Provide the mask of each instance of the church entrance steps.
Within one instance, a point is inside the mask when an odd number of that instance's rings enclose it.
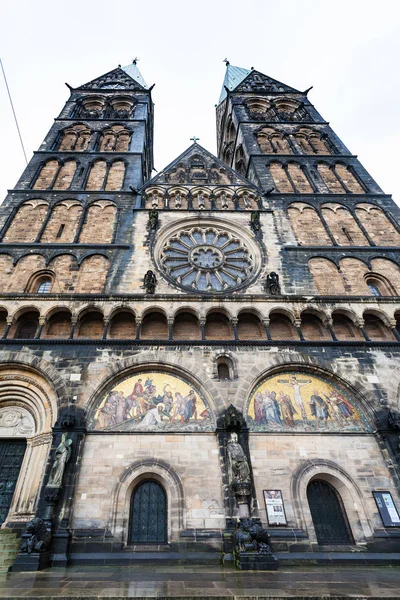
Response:
[[[20,541],[18,534],[11,530],[4,529],[0,529],[0,573],[7,572],[9,568],[13,563],[17,555],[18,550]]]
[[[285,566],[281,561],[279,571],[238,571],[233,568],[224,568],[217,566],[192,564],[188,565],[161,565],[153,562],[149,564],[142,563],[129,567],[112,566],[53,568],[34,573],[11,573],[0,577],[0,598],[16,599],[61,598],[65,600],[80,598],[87,600],[98,598],[112,600],[125,598],[178,600],[269,600],[281,598],[290,599],[318,599],[343,600],[351,598],[362,600],[385,600],[398,599],[400,595],[400,568],[394,567],[359,566],[355,565],[305,566]]]
[[[75,553],[70,555],[70,565],[121,565],[126,566],[145,563],[157,565],[160,564],[183,564],[199,564],[203,565],[206,564],[215,565],[220,563],[220,552],[176,552],[170,551],[150,552],[125,552],[101,553]]]

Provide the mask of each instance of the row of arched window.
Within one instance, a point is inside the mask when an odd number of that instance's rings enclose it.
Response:
[[[316,287],[321,295],[328,296],[346,295],[357,296],[400,296],[400,267],[392,261],[384,258],[375,258],[370,261],[371,268],[359,259],[349,257],[343,258],[339,261],[339,267],[332,261],[326,258],[314,257],[307,262],[314,279]]]
[[[103,293],[109,268],[109,259],[101,254],[91,254],[78,263],[76,256],[69,254],[58,254],[47,265],[44,257],[39,254],[31,254],[21,257],[15,265],[10,255],[5,254],[0,254],[0,293],[10,292],[29,293]]]
[[[288,214],[297,239],[300,245],[313,246],[328,246],[332,245],[359,246],[379,245],[384,246],[398,246],[400,242],[400,234],[391,220],[380,207],[369,203],[358,203],[351,209],[338,203],[325,203],[316,209],[309,204],[301,202],[293,202],[288,207]]]
[[[126,168],[126,163],[119,159],[108,161],[100,159],[92,162],[86,170],[83,166],[77,171],[78,163],[74,160],[68,160],[50,159],[40,167],[32,182],[32,188],[36,190],[68,190],[74,182],[77,188],[82,188],[88,190],[93,190],[118,191],[122,189],[124,183]]]
[[[149,310],[139,321],[129,309],[122,309],[114,313],[109,319],[105,319],[100,309],[84,309],[76,319],[68,309],[57,309],[45,318],[39,316],[39,309],[26,307],[15,319],[7,320],[7,313],[3,309],[0,313],[0,328],[9,339],[57,338],[92,339],[186,340],[297,341],[370,341],[393,342],[400,340],[400,310],[395,315],[397,325],[390,328],[381,316],[369,311],[365,311],[362,319],[357,322],[354,318],[340,311],[334,312],[331,320],[323,320],[320,314],[305,310],[297,322],[288,314],[277,310],[271,313],[269,318],[261,321],[259,317],[251,312],[242,311],[237,319],[231,319],[221,311],[216,310],[208,314],[204,321],[200,321],[195,314],[184,310],[176,315],[170,322],[164,313]]]
[[[251,188],[216,188],[212,189],[205,186],[197,186],[194,188],[179,187],[167,188],[153,186],[146,189],[146,193],[142,195],[142,206],[148,209],[217,210],[256,210],[262,207],[262,202],[260,197]]]
[[[307,194],[322,192],[320,191],[336,194],[363,194],[369,191],[366,185],[362,181],[352,166],[346,165],[340,162],[328,165],[328,164],[321,162],[316,165],[314,169],[307,166],[294,162],[290,162],[286,164],[275,162],[271,162],[268,166],[275,188],[274,192],[284,193]]]
[[[134,98],[127,96],[106,97],[101,95],[88,95],[80,99],[74,107],[70,116],[73,117],[89,118],[121,119],[129,119],[133,118],[136,102]]]
[[[116,224],[117,206],[108,200],[97,200],[85,208],[78,200],[63,200],[50,208],[45,200],[33,199],[21,204],[1,239],[3,243],[83,243],[113,243]]]
[[[131,136],[131,132],[125,127],[121,125],[114,125],[98,132],[94,132],[87,126],[83,124],[76,124],[60,132],[51,150],[82,152],[88,150],[100,152],[125,152],[129,150]]]
[[[338,151],[327,135],[317,130],[306,127],[301,128],[292,133],[286,133],[275,129],[271,127],[264,127],[257,132],[257,141],[262,152],[266,154],[316,154],[320,155],[333,154],[338,154]]]

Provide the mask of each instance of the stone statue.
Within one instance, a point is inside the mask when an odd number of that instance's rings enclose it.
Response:
[[[260,231],[261,228],[260,215],[259,211],[255,211],[251,213],[251,226],[254,232],[256,232]]]
[[[47,550],[50,544],[51,536],[44,520],[36,516],[32,521],[28,522],[25,532],[22,537],[23,538],[20,549],[20,552],[27,552],[29,555],[33,552],[43,552]]]
[[[257,552],[261,554],[265,554],[270,553],[270,539],[267,530],[263,528],[261,524],[255,522],[248,518],[241,518],[237,524],[236,529],[233,535],[234,551],[237,552]]]
[[[235,486],[235,484],[250,484],[250,470],[247,459],[242,447],[238,442],[238,436],[235,432],[231,433],[227,448],[228,458],[228,472],[229,482],[231,486]]]
[[[267,275],[266,286],[267,290],[265,291],[271,295],[280,295],[281,293],[281,289],[279,281],[279,275],[275,272],[271,272],[271,273]]]
[[[149,213],[149,217],[148,226],[151,231],[155,231],[158,225],[159,216],[156,208],[153,208]]]
[[[144,285],[146,293],[150,294],[154,294],[155,293],[156,285],[157,282],[156,277],[153,271],[152,270],[148,270],[145,275],[144,278]]]
[[[63,433],[60,443],[56,450],[54,462],[50,473],[49,480],[47,486],[50,487],[61,487],[62,483],[63,476],[66,464],[70,460],[72,452],[72,439],[68,439],[68,433]]]

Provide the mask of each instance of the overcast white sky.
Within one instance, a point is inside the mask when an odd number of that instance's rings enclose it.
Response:
[[[0,56],[3,61],[29,159],[42,140],[69,95],[63,82],[78,86],[120,65],[126,66],[137,55],[140,59],[138,65],[148,85],[156,83],[153,93],[155,105],[155,166],[159,171],[187,147],[193,134],[200,138],[200,143],[212,152],[216,152],[214,105],[218,99],[225,69],[223,60],[226,56],[232,64],[248,68],[253,67],[300,90],[315,86],[308,97],[384,190],[400,202],[399,154],[400,123],[399,117],[400,79],[400,4],[399,0],[208,0],[197,2],[179,0],[70,0],[64,3],[47,0],[1,0]],[[3,80],[0,75],[1,142],[0,147],[0,199],[14,186],[24,167],[24,161]]]

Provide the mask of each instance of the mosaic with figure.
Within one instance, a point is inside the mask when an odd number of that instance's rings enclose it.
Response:
[[[124,380],[119,383],[105,395],[98,406],[88,427],[93,430],[112,431],[209,431],[214,429],[213,417],[202,394],[195,388],[183,379],[171,374],[160,372],[144,372]]]
[[[247,418],[250,429],[254,431],[297,431],[301,432],[324,431],[348,432],[361,431],[371,431],[366,418],[344,391],[337,388],[322,378],[299,372],[286,372],[270,377],[257,387],[250,397],[247,413]]]

